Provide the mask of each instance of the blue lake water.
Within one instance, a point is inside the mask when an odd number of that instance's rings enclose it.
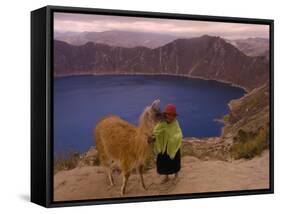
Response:
[[[220,118],[229,111],[227,104],[232,99],[240,98],[246,92],[242,89],[214,81],[210,81],[183,77],[156,75],[151,76],[139,75],[119,75],[87,76],[82,76],[60,77],[54,79],[54,150],[55,154],[63,154],[71,150],[84,152],[94,145],[93,134],[93,130],[97,121],[102,117],[109,114],[115,114],[132,123],[137,124],[138,118],[145,106],[150,105],[154,99],[161,99],[161,111],[168,102],[176,104],[179,116],[178,119],[185,137],[203,137],[216,136],[220,135],[222,124],[213,120],[216,118]]]

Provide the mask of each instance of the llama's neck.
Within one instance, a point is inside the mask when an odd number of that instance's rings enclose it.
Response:
[[[150,132],[150,123],[151,122],[147,121],[147,111],[150,111],[150,107],[146,107],[142,114],[141,115],[139,119],[139,124],[137,128],[136,129],[136,136],[135,141],[137,150],[141,153],[146,153],[146,152],[149,147],[148,143],[148,139],[151,133]]]
[[[143,164],[148,157],[149,151],[150,151],[150,147],[148,141],[148,133],[146,132],[146,128],[140,125],[139,125],[136,130],[136,134],[134,144],[135,142],[135,151],[139,158],[139,162]]]
[[[147,127],[144,123],[140,123],[137,128],[136,133],[136,141],[138,145],[143,146],[148,144],[148,138],[150,133],[149,132]]]
[[[137,133],[141,134],[148,135],[147,127],[145,127],[145,126],[140,124],[137,128]]]

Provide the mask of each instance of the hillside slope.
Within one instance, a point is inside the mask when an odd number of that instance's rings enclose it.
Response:
[[[269,61],[264,57],[251,57],[247,56],[232,45],[223,40],[222,38],[205,35],[206,36],[188,39],[178,39],[158,48],[152,49],[144,47],[125,48],[123,47],[112,47],[104,44],[100,44],[89,42],[81,46],[76,46],[60,41],[54,41],[54,72],[55,76],[60,76],[80,74],[134,74],[138,73],[149,74],[165,74],[182,75],[228,82],[245,88],[248,90],[258,87],[268,80],[269,76]]]
[[[233,100],[229,103],[230,113],[226,116],[225,125],[223,129],[222,136],[232,136],[236,134],[240,129],[242,129],[247,132],[255,132],[260,128],[269,126],[269,105],[270,101],[269,88],[269,83],[267,82],[260,87],[253,90],[249,93],[239,99]]]

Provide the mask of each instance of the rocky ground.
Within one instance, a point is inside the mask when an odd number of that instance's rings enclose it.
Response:
[[[221,160],[217,159],[212,156],[206,158],[206,154],[203,158],[188,155],[182,156],[182,167],[178,178],[174,179],[171,178],[167,183],[161,184],[162,178],[156,172],[155,167],[151,167],[144,175],[147,190],[142,189],[138,174],[132,174],[129,180],[125,197],[132,196],[161,195],[187,193],[227,191],[232,190],[260,189],[269,188],[269,153],[267,149],[261,155],[249,160],[239,159],[241,160]],[[111,187],[103,168],[97,165],[95,157],[95,150],[91,150],[86,158],[85,156],[82,161],[76,168],[69,170],[62,170],[55,174],[54,179],[54,201],[60,201],[105,198],[120,197],[120,189],[122,182],[122,178],[117,169],[113,174],[115,182],[115,186]],[[216,148],[218,151],[224,148],[219,148],[218,138],[214,138],[213,141],[208,142],[210,146],[210,154],[216,154]],[[201,149],[205,154],[208,149]],[[196,139],[192,142],[196,145]]]

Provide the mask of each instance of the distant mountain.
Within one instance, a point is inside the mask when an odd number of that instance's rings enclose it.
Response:
[[[178,39],[160,47],[153,49],[142,47],[127,48],[121,47],[113,47],[108,45],[89,42],[81,46],[74,46],[61,41],[54,41],[54,71],[56,76],[79,74],[117,74],[128,73],[133,74],[137,73],[154,74],[167,74],[184,75],[194,77],[224,81],[241,86],[249,90],[258,87],[268,80],[269,76],[269,61],[264,57],[251,57],[247,56],[235,47],[221,38],[207,35],[188,39]]]
[[[57,40],[63,41],[73,45],[83,45],[88,42],[92,42],[102,44],[106,44],[110,46],[127,47],[129,48],[141,46],[143,47],[154,48],[160,47],[175,40],[180,38],[179,36],[175,36],[166,34],[139,32],[126,31],[112,30],[113,31],[93,32],[55,32],[54,38]],[[226,41],[233,45],[245,54],[249,56],[269,56],[269,39],[255,37],[257,38],[238,39],[232,40],[226,39]]]
[[[269,56],[269,39],[263,38],[248,38],[246,39],[228,40],[227,41],[236,47],[244,53],[249,56]]]
[[[75,32],[55,32],[54,38],[57,40],[63,41],[73,45],[83,45],[89,42],[99,43],[106,44],[112,46],[127,47],[131,48],[132,47],[141,46],[150,48],[154,48],[162,46],[176,39],[177,37],[171,35],[152,33],[141,32],[121,31],[105,31],[103,32],[83,32],[79,33]]]
[[[85,33],[77,32],[69,32],[71,31],[63,32],[59,32],[55,31],[54,34],[54,39],[66,42],[70,44],[77,45],[82,45],[88,42],[90,41],[84,39],[82,35]]]

